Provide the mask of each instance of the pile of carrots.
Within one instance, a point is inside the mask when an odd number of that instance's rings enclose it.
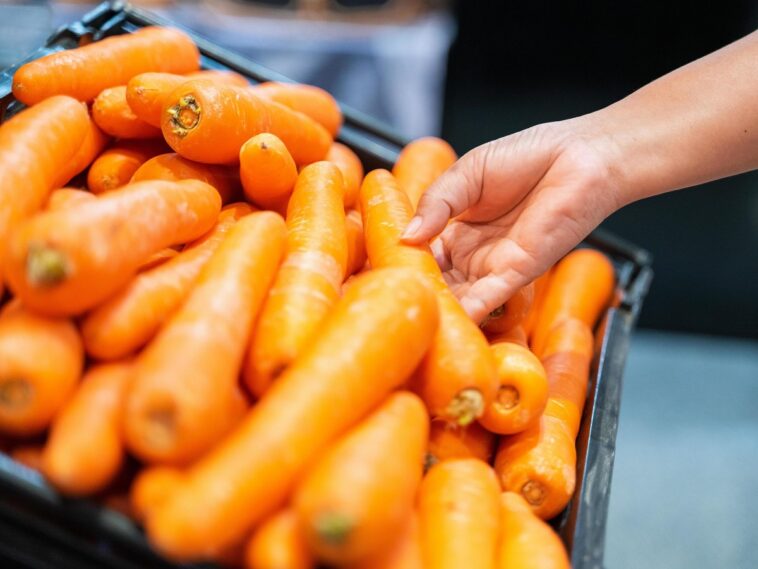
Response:
[[[576,446],[595,346],[593,330],[613,298],[614,270],[608,259],[592,249],[575,250],[478,325],[470,320],[446,285],[429,247],[404,245],[400,238],[423,192],[457,157],[442,139],[424,138],[405,147],[393,169],[365,173],[358,155],[334,140],[342,120],[339,106],[327,92],[307,85],[251,84],[232,71],[200,71],[198,49],[185,33],[168,28],[147,28],[28,62],[14,75],[14,95],[28,107],[0,127],[0,284],[0,430],[3,451],[40,472],[65,496],[92,496],[121,509],[142,524],[154,549],[176,561],[211,560],[222,565],[266,569],[297,569],[325,565],[360,569],[569,567],[563,543],[545,522],[565,509],[575,489]]]

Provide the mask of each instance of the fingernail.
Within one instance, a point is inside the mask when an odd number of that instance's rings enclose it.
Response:
[[[422,218],[418,216],[414,216],[408,224],[404,232],[401,237],[403,239],[412,237],[417,233],[420,228],[422,224]]]

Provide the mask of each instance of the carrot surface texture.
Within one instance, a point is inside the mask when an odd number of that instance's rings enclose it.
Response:
[[[173,488],[183,480],[182,470],[174,467],[164,466],[147,466],[139,471],[133,482],[129,491],[129,500],[132,512],[138,521],[143,522],[152,515],[157,507],[164,503]]]
[[[409,386],[423,398],[433,418],[440,418],[463,426],[479,418],[495,396],[497,385],[494,360],[482,331],[467,315],[445,283],[438,265],[427,246],[412,246],[401,243],[400,238],[412,215],[410,201],[387,170],[376,170],[366,175],[361,192],[361,207],[368,257],[372,267],[400,266],[411,267],[424,276],[437,292],[440,311],[440,325],[430,350]]]
[[[337,565],[353,563],[374,556],[391,545],[398,536],[404,520],[411,514],[415,497],[422,475],[423,461],[428,434],[428,417],[422,401],[410,392],[400,392],[390,396],[387,401],[329,449],[312,467],[295,493],[294,504],[309,543],[321,561]],[[392,449],[388,460],[388,449]]]
[[[71,160],[63,167],[59,171],[54,187],[61,187],[67,184],[76,176],[83,171],[101,154],[108,144],[111,139],[90,119],[88,131],[82,143]]]
[[[69,320],[48,318],[36,315],[15,302],[5,307],[0,318],[0,433],[15,435],[31,435],[39,433],[47,427],[55,415],[71,397],[80,378],[83,364],[83,351],[80,339],[75,327]]]
[[[429,345],[437,325],[437,308],[433,291],[413,271],[398,269],[375,270],[359,278],[335,307],[317,337],[249,413],[242,424],[227,438],[187,471],[186,477],[147,521],[149,539],[157,549],[175,559],[208,558],[225,547],[242,540],[254,525],[280,508],[305,468],[339,436],[362,419],[394,389],[401,385],[418,364]]]
[[[528,339],[531,339],[532,333],[540,314],[541,309],[548,289],[551,276],[554,268],[552,267],[534,281],[534,298],[529,310],[523,320],[522,325],[526,334]]]
[[[260,397],[308,344],[340,296],[347,260],[347,246],[344,209],[342,201],[343,186],[342,177],[337,167],[328,162],[317,162],[303,169],[289,203],[287,214],[287,252],[264,306],[255,330],[244,370],[245,382],[254,396]]]
[[[224,207],[214,228],[174,257],[158,267],[140,273],[122,289],[88,314],[81,323],[81,333],[87,353],[101,360],[111,360],[121,358],[139,349],[152,338],[157,330],[183,302],[201,271],[237,220],[251,212],[250,206],[240,203]]]
[[[120,415],[131,367],[129,362],[95,366],[86,373],[79,388],[54,420],[43,453],[43,473],[48,480],[64,494],[74,496],[89,495],[104,489],[115,476],[123,463],[124,455],[124,445],[120,430]]]
[[[293,190],[298,177],[298,171],[295,162],[283,142],[277,137],[269,133],[261,133],[251,138],[244,143],[240,151],[240,177],[246,197],[254,203],[266,208],[286,213],[287,202]]]
[[[348,277],[361,271],[366,264],[367,256],[365,244],[365,239],[361,214],[356,210],[348,210],[345,215],[345,220],[347,243],[347,262],[345,275]]]
[[[305,115],[257,95],[249,88],[218,84],[205,80],[195,80],[182,84],[166,99],[161,124],[165,139],[176,152],[185,157],[200,162],[222,164],[238,163],[240,150],[244,143],[252,137],[263,132],[269,132],[282,140],[297,164],[304,165],[323,159],[332,143],[332,138],[323,127]]]
[[[135,75],[150,71],[162,71],[178,73],[185,73],[199,69],[200,55],[193,41],[183,32],[171,28],[147,27],[130,34],[111,37],[85,46],[48,55],[20,67],[13,77],[13,92],[17,99],[28,105],[32,105],[54,95],[67,95],[82,101],[90,101],[106,88],[125,84]]]
[[[488,334],[502,334],[521,324],[528,313],[534,300],[534,285],[531,283],[521,288],[503,305],[491,313],[481,325],[482,329]]]
[[[461,458],[475,458],[489,463],[494,451],[496,440],[495,435],[475,422],[465,427],[459,427],[443,421],[431,421],[427,453],[425,462],[428,469],[440,461]]]
[[[209,449],[236,424],[245,405],[237,384],[237,379],[254,320],[278,268],[285,246],[286,228],[280,216],[272,212],[258,212],[244,217],[235,223],[201,272],[188,298],[136,360],[134,376],[126,402],[124,422],[126,441],[131,451],[148,462],[183,464],[196,459]]]
[[[529,349],[528,338],[523,326],[524,325],[518,325],[503,333],[487,335],[488,340],[491,345],[498,343],[508,342],[516,344],[525,348]]]
[[[495,466],[503,489],[521,494],[540,518],[551,519],[565,508],[574,491],[576,474],[576,454],[575,441],[578,431],[585,399],[593,348],[592,334],[587,325],[576,319],[566,319],[556,326],[548,338],[542,362],[548,378],[549,396],[543,415],[538,423],[518,434],[502,438],[496,455]]]
[[[122,139],[146,139],[157,138],[161,136],[160,129],[141,120],[132,110],[129,106],[126,99],[126,85],[122,85],[104,89],[95,99],[92,106],[92,117],[96,124],[107,134]]]
[[[404,522],[399,533],[392,544],[382,552],[358,563],[350,565],[351,569],[425,569],[422,558],[420,528],[418,512],[414,509]]]
[[[315,86],[303,84],[291,84],[271,82],[267,82],[252,87],[256,94],[308,116],[327,130],[332,137],[336,137],[342,124],[342,114],[337,102],[327,91]]]
[[[152,181],[133,184],[71,209],[40,213],[23,223],[14,234],[7,253],[6,274],[12,290],[31,308],[47,314],[68,315],[80,313],[98,304],[129,281],[145,258],[157,251],[171,245],[187,242],[203,234],[215,223],[221,204],[218,193],[209,185],[195,181],[170,182]]]
[[[315,565],[313,556],[307,545],[295,512],[291,509],[285,508],[268,519],[255,531],[245,547],[245,569],[312,569]]]
[[[443,462],[433,467],[422,482],[419,500],[422,551],[425,569],[489,569],[494,567],[500,520],[499,502],[500,490],[491,467],[478,459],[458,459]]]
[[[424,137],[410,143],[403,149],[392,170],[393,175],[397,178],[398,184],[407,194],[414,212],[422,195],[435,180],[446,170],[456,162],[458,156],[446,141],[435,137]]]
[[[51,192],[44,210],[53,211],[67,209],[75,207],[81,204],[93,201],[97,199],[95,195],[87,191],[75,188],[59,188]]]
[[[97,157],[90,167],[87,178],[87,185],[92,194],[99,194],[116,189],[129,183],[135,172],[148,160],[166,151],[167,147],[162,140],[149,140],[147,141],[120,141]]]
[[[364,175],[364,171],[362,163],[358,156],[347,146],[338,142],[334,142],[328,152],[325,159],[333,163],[339,167],[342,173],[345,184],[345,189],[344,200],[346,208],[355,207],[358,202],[360,190]]]

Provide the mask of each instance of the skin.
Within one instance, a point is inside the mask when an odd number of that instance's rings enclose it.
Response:
[[[660,78],[613,105],[590,114],[560,122],[542,124],[479,146],[465,155],[427,190],[403,237],[410,244],[421,243],[440,235],[431,246],[449,284],[473,319],[479,321],[556,262],[613,212],[634,201],[758,168],[758,33],[753,34]],[[445,227],[451,217],[459,218]]]

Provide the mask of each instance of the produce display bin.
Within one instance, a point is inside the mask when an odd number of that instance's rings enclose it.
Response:
[[[598,229],[589,236],[582,245],[600,250],[613,261],[617,278],[616,301],[604,316],[598,330],[596,355],[593,363],[586,405],[578,440],[577,490],[569,506],[553,522],[568,547],[574,569],[601,569],[603,560],[605,529],[610,491],[624,367],[634,326],[652,278],[651,259],[647,252]],[[71,568],[147,569],[177,567],[152,552],[140,528],[127,517],[92,500],[67,499],[61,496],[36,472],[0,454],[0,567],[18,567],[34,569]],[[46,44],[25,60],[0,73],[0,123],[23,108],[11,93],[12,75],[20,65],[52,52],[68,49],[113,35],[129,33],[147,25],[174,25],[167,21],[121,2],[107,2],[100,5],[80,20],[55,32]],[[405,141],[385,125],[358,111],[342,106],[345,121],[338,140],[348,145],[361,157],[367,170],[380,167],[390,169]],[[252,83],[267,81],[290,81],[285,77],[221,48],[186,30],[196,42],[202,55],[202,67],[209,69],[230,69],[248,77]],[[210,567],[206,565],[182,565],[181,567]]]

